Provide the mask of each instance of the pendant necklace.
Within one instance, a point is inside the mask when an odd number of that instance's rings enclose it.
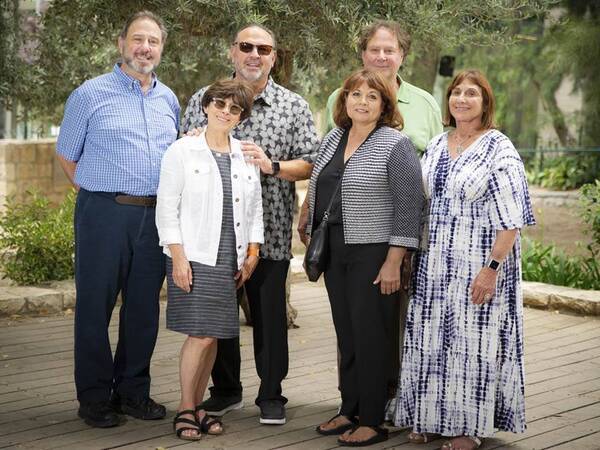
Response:
[[[459,137],[457,132],[455,131],[454,135],[456,143],[455,151],[456,151],[458,155],[461,155],[466,149],[467,148],[462,145],[469,140],[471,138],[477,134],[477,132],[469,134],[463,139],[459,142]]]

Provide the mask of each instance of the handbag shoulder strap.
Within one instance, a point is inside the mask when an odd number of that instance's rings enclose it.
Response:
[[[322,223],[325,222],[325,224],[328,220],[330,211],[337,194],[341,186],[343,178],[343,176],[341,176],[339,181],[333,194],[332,195],[326,210],[323,216]]]

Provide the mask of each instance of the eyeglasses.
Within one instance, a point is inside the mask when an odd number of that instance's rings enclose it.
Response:
[[[222,110],[226,110],[227,108],[227,104],[225,100],[220,98],[213,98],[212,101],[217,109]],[[241,114],[244,110],[241,106],[232,103],[229,107],[228,110],[230,114],[237,116]]]
[[[233,45],[237,45],[240,51],[244,53],[250,53],[256,48],[258,54],[262,56],[266,56],[270,55],[273,50],[273,46],[265,44],[261,44],[257,45],[251,43],[245,42],[234,42]]]

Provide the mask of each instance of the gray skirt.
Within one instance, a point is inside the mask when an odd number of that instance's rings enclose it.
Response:
[[[166,271],[168,287],[167,329],[193,336],[207,336],[225,339],[239,336],[239,316],[234,277],[237,270],[237,257],[233,215],[232,196],[230,172],[230,155],[213,152],[220,171],[223,188],[223,216],[217,260],[215,267],[190,261],[193,277],[191,293],[187,293],[174,284],[172,275],[173,267],[171,258],[167,258]]]

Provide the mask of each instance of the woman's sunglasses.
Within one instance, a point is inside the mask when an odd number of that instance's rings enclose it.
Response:
[[[245,42],[234,42],[233,45],[237,45],[240,51],[244,53],[251,53],[255,47],[257,49],[257,53],[262,56],[266,56],[270,55],[273,49],[273,46],[264,44],[256,45],[251,43]]]
[[[226,110],[227,108],[227,104],[225,100],[220,98],[213,98],[212,101],[217,109],[222,110]],[[236,116],[239,116],[244,110],[242,107],[236,104],[231,104],[228,109],[229,113]]]

